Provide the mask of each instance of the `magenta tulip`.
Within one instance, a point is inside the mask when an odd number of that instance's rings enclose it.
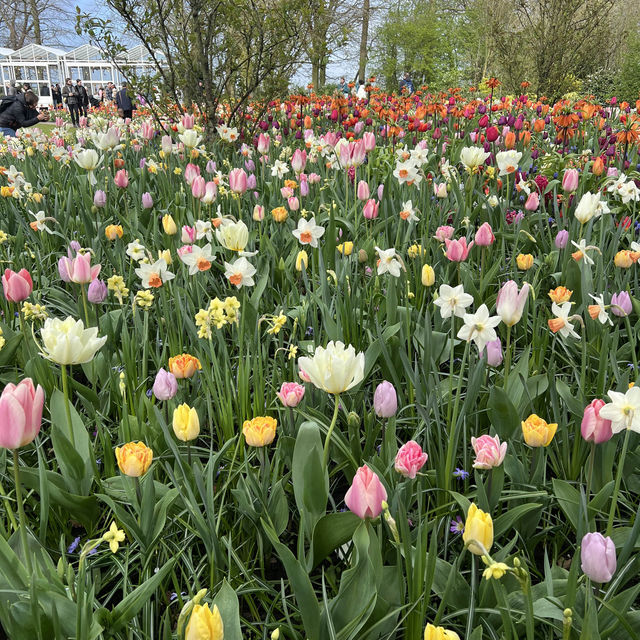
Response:
[[[367,465],[363,465],[357,471],[353,479],[352,484],[345,496],[345,503],[348,508],[362,519],[378,517],[382,510],[382,502],[387,499],[387,493],[377,474],[372,471]]]
[[[44,399],[44,391],[39,384],[36,389],[31,378],[26,378],[17,385],[10,383],[5,387],[0,397],[0,447],[11,449],[16,449],[32,442],[40,431]]]

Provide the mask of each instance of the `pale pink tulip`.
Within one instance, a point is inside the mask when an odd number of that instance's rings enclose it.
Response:
[[[285,407],[296,407],[302,399],[305,393],[305,388],[304,386],[294,382],[286,382],[281,385],[280,391],[277,394],[277,396]]]
[[[506,442],[501,443],[498,436],[492,437],[488,435],[483,435],[478,438],[472,437],[471,440],[472,446],[476,455],[476,458],[473,464],[473,468],[484,469],[488,469],[500,466],[504,460],[508,446]]]
[[[600,417],[600,410],[606,403],[601,399],[595,399],[585,408],[583,418],[581,424],[581,433],[583,438],[588,442],[592,442],[599,444],[607,441],[611,439],[613,434],[611,421]]]
[[[413,440],[410,440],[401,447],[396,455],[394,466],[395,470],[404,476],[414,480],[418,472],[424,465],[427,462],[428,454],[424,452],[419,444]]]
[[[382,510],[382,502],[387,499],[387,493],[377,474],[374,473],[367,465],[363,465],[357,471],[353,479],[352,483],[345,496],[345,503],[348,508],[362,519],[378,517]]]
[[[33,283],[29,272],[23,268],[17,273],[10,269],[6,269],[2,278],[2,282],[4,294],[7,301],[16,303],[23,301],[30,295],[33,290]]]
[[[26,378],[17,385],[10,383],[6,385],[0,397],[0,447],[11,449],[16,449],[32,442],[40,431],[44,399],[44,391],[39,384],[36,389],[31,378]]]
[[[459,262],[466,260],[469,254],[470,249],[473,247],[474,243],[473,241],[467,245],[466,238],[463,237],[459,239],[452,240],[448,238],[445,239],[446,251],[446,256],[450,261]]]

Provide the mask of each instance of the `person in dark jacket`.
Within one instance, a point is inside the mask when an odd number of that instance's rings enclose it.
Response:
[[[56,84],[51,86],[51,93],[54,109],[58,109],[62,104],[62,93],[60,85]]]
[[[115,99],[119,114],[123,118],[132,118],[132,114],[135,107],[127,92],[128,87],[126,82],[123,82],[121,90],[117,92]]]
[[[11,101],[8,107],[0,111],[0,134],[10,137],[16,137],[16,133],[17,129],[30,127],[49,119],[48,113],[39,113],[36,108],[38,103],[38,96],[30,91],[23,94],[21,93],[13,97],[4,98]]]
[[[16,82],[15,80],[11,80],[7,89],[6,94],[8,96],[15,96],[18,92],[16,88]]]
[[[414,93],[414,85],[409,73],[408,72],[404,74],[403,80],[400,83],[400,92],[402,93],[406,92],[409,96]]]
[[[78,126],[79,118],[79,98],[76,87],[72,83],[72,79],[66,78],[65,85],[62,89],[62,98],[69,111],[73,126]]]
[[[79,99],[79,113],[85,117],[88,117],[89,96],[86,88],[82,84],[82,80],[78,78],[76,81],[76,88]]]

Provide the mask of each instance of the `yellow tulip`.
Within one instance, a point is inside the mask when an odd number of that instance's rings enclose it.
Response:
[[[433,268],[430,265],[426,264],[422,267],[421,279],[423,286],[432,286],[435,281],[435,273]]]
[[[213,610],[210,610],[208,604],[202,605],[196,604],[194,607],[186,629],[185,640],[223,640],[224,636],[224,625],[219,611],[216,605],[213,606]]]
[[[490,514],[486,513],[479,509],[472,503],[468,511],[463,536],[463,540],[473,554],[478,555],[483,555],[489,552],[493,542],[493,523]]]
[[[175,434],[178,439],[184,442],[195,439],[199,435],[200,427],[199,418],[196,409],[190,407],[185,402],[173,410],[173,429]]]
[[[345,256],[349,256],[353,252],[354,244],[353,242],[349,241],[337,245],[336,249],[343,255]]]
[[[297,271],[301,272],[303,269],[306,270],[308,266],[308,255],[306,251],[302,250],[298,252],[296,259],[295,267]]]
[[[166,249],[162,250],[158,250],[158,258],[160,259],[164,259],[167,265],[171,265],[172,263],[171,251],[169,249]]]
[[[118,238],[122,238],[123,234],[123,229],[121,225],[117,225],[109,224],[105,229],[105,234],[106,238],[112,241]]]
[[[533,265],[534,260],[532,254],[519,254],[516,258],[517,265],[520,270],[529,270]]]
[[[152,462],[153,456],[153,451],[142,442],[130,442],[124,445],[122,448],[116,447],[115,454],[119,468],[123,474],[132,477],[138,477],[143,475],[149,468]]]
[[[522,422],[522,429],[525,442],[532,447],[548,446],[551,442],[557,430],[558,425],[555,423],[548,423],[544,420],[535,414],[531,414],[526,420]]]
[[[424,633],[424,640],[460,640],[459,636],[456,632],[432,625],[429,622],[426,626]]]
[[[173,235],[177,233],[177,226],[173,218],[170,214],[165,214],[162,219],[162,223],[164,231],[168,235]]]
[[[243,425],[243,431],[247,444],[251,446],[260,447],[270,444],[275,438],[277,424],[277,420],[271,417],[257,417],[253,419],[245,421]]]
[[[276,222],[281,223],[285,221],[288,217],[288,213],[284,206],[275,207],[271,212],[273,218]]]
[[[629,268],[634,262],[632,255],[633,252],[629,250],[622,250],[617,252],[614,258],[614,263],[616,267],[623,268]]]

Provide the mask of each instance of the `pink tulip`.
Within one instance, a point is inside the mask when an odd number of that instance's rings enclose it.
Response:
[[[185,225],[182,228],[181,241],[185,243],[192,244],[196,241],[196,228]]]
[[[372,151],[375,148],[376,144],[375,134],[371,132],[365,132],[362,137],[363,142],[365,151],[368,152]]]
[[[495,240],[495,237],[492,231],[491,225],[487,222],[484,222],[476,232],[475,237],[475,243],[479,246],[488,246],[492,245]]]
[[[519,293],[517,283],[511,279],[505,283],[501,288],[498,294],[496,302],[496,313],[500,316],[503,323],[508,326],[514,326],[521,318],[528,295],[529,285],[525,283]]]
[[[393,384],[387,381],[384,381],[375,388],[373,404],[375,413],[378,417],[389,418],[395,415],[397,411],[397,394]]]
[[[291,165],[295,173],[299,174],[303,172],[305,168],[307,159],[307,154],[306,150],[303,151],[299,149],[296,149],[291,159]]]
[[[428,458],[428,454],[424,452],[419,444],[413,440],[410,440],[401,447],[396,454],[394,466],[396,471],[402,475],[411,479],[415,478],[418,472],[425,464]]]
[[[353,479],[352,483],[345,496],[345,503],[348,508],[362,519],[378,517],[382,510],[382,502],[387,499],[387,493],[378,476],[367,465],[363,465],[357,471]]]
[[[217,194],[217,187],[216,182],[210,181],[206,183],[204,196],[200,200],[205,204],[210,204],[216,200]]]
[[[66,281],[63,275],[63,270],[69,279],[68,281],[80,284],[86,284],[92,282],[99,274],[101,269],[101,265],[97,265],[91,266],[91,253],[82,254],[78,253],[73,259],[66,257],[62,258],[59,262],[59,269],[62,279]],[[63,262],[65,263],[65,267],[60,267]]]
[[[204,197],[206,193],[206,183],[205,178],[201,176],[196,176],[193,180],[191,184],[191,188],[192,196],[196,199],[200,199]]]
[[[124,169],[119,169],[116,173],[114,180],[116,186],[123,189],[127,187],[129,183],[128,172]]]
[[[264,206],[257,204],[254,207],[252,216],[253,220],[257,221],[261,221],[263,220],[265,215],[265,211]]]
[[[374,219],[378,217],[379,210],[379,203],[372,199],[369,199],[365,204],[363,210],[363,214],[366,219]]]
[[[305,393],[305,388],[304,386],[294,382],[282,383],[280,390],[277,394],[277,396],[285,407],[296,407],[300,402],[302,400]]]
[[[301,176],[300,185],[300,195],[304,197],[308,195],[309,193],[309,183],[307,179],[306,178],[302,178],[303,173]]]
[[[257,149],[260,154],[267,154],[269,150],[270,143],[270,139],[268,134],[263,134],[261,133],[258,138]]]
[[[255,174],[252,173],[248,176],[247,181],[247,190],[253,190],[257,187],[257,182]]]
[[[377,193],[378,201],[381,201],[383,197],[384,191],[384,185],[382,184],[380,184],[377,189]]]
[[[500,466],[504,460],[508,446],[506,442],[501,443],[498,436],[492,437],[488,435],[483,435],[478,438],[472,437],[471,440],[472,446],[476,455],[476,458],[473,464],[473,468],[484,469],[488,469]]]
[[[229,174],[228,178],[230,190],[235,193],[240,195],[244,194],[247,190],[247,175],[243,168],[234,168]]]
[[[178,256],[182,256],[193,252],[193,246],[189,244],[185,244],[177,249]],[[183,229],[183,234],[184,232],[184,227]]]
[[[11,449],[16,449],[32,442],[40,431],[44,399],[44,391],[39,384],[36,389],[31,378],[25,378],[17,386],[11,383],[7,384],[0,397],[0,447]]]
[[[584,413],[581,425],[581,433],[585,441],[599,444],[610,440],[613,435],[611,421],[600,417],[600,410],[606,403],[601,399],[595,399],[584,409]]]
[[[445,239],[446,251],[446,257],[451,261],[460,262],[467,259],[470,249],[475,245],[473,241],[467,245],[466,237],[454,240]]]
[[[443,242],[448,239],[452,238],[455,231],[453,227],[449,226],[439,226],[437,229],[434,237],[441,242]]]
[[[606,176],[615,178],[618,177],[618,169],[615,167],[608,167]]]
[[[288,198],[288,205],[290,210],[293,211],[297,211],[299,208],[299,201],[297,197],[293,196],[292,196]]]
[[[101,208],[105,206],[106,202],[106,194],[105,192],[101,190],[97,190],[94,195],[94,206]]]
[[[177,381],[173,373],[167,371],[163,368],[161,368],[156,375],[153,386],[153,395],[159,400],[164,401],[172,399],[176,395],[178,388]]]
[[[307,179],[310,184],[315,184],[321,181],[321,179],[322,179],[320,175],[315,173],[310,173],[312,174],[308,174]]]
[[[33,290],[33,283],[29,272],[23,268],[17,273],[10,269],[6,269],[2,278],[2,282],[4,294],[7,301],[15,303],[23,301],[30,295]]]
[[[181,123],[184,129],[193,129],[195,122],[195,118],[193,115],[189,114],[184,114],[181,119]]]
[[[593,581],[601,584],[609,582],[612,578],[616,571],[617,565],[616,550],[615,545],[611,538],[602,536],[600,533],[588,533],[582,538],[581,547],[581,566],[583,573]]]
[[[575,169],[566,169],[563,176],[562,183],[562,187],[565,192],[571,192],[576,191],[579,181],[579,172]]]
[[[528,211],[536,211],[539,206],[540,201],[538,193],[534,191],[534,192],[530,193],[525,203],[524,208]]]
[[[186,167],[184,172],[184,176],[185,180],[190,187],[192,183],[196,177],[200,176],[200,167],[189,162]]]
[[[357,186],[357,198],[362,201],[368,200],[370,196],[370,192],[369,187],[366,181],[360,180]]]

